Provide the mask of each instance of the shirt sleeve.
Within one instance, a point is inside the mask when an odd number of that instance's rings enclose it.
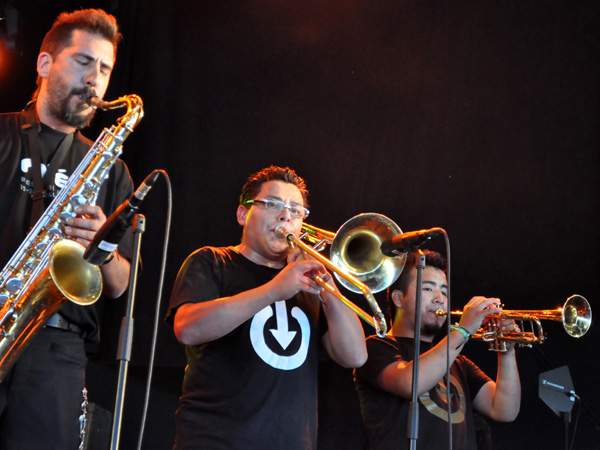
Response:
[[[357,369],[356,373],[372,385],[378,386],[377,379],[383,370],[392,363],[405,360],[407,355],[402,356],[402,350],[396,347],[393,343],[375,336],[369,336],[366,341],[368,357],[367,362],[361,367]]]
[[[493,380],[488,376],[475,364],[470,360],[463,355],[459,355],[460,363],[461,368],[465,374],[467,381],[472,400],[476,397],[480,389],[487,383]]]
[[[197,303],[215,299],[221,297],[221,291],[219,288],[218,272],[215,268],[214,259],[212,253],[206,248],[195,250],[184,262],[177,276],[172,293],[168,311],[165,320],[171,326],[173,326],[174,316],[177,310],[182,304],[189,303]]]

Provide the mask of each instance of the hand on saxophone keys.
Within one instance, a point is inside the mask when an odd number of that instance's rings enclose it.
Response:
[[[105,214],[99,206],[85,205],[76,207],[75,211],[78,216],[67,219],[67,226],[65,229],[65,233],[79,243],[86,247],[90,244],[97,232],[102,226],[106,220]]]

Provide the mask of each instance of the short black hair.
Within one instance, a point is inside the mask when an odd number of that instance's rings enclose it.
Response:
[[[413,269],[417,266],[421,252],[425,255],[425,266],[433,267],[447,273],[447,261],[440,253],[425,249],[420,251],[417,250],[407,254],[404,267],[398,279],[391,285],[387,288],[387,297],[391,318],[394,319],[396,312],[396,307],[391,297],[392,292],[395,290],[399,290],[405,295],[406,295],[413,276]]]
[[[117,45],[121,41],[122,36],[118,29],[118,25],[115,17],[101,9],[84,9],[71,12],[62,12],[57,18],[53,24],[52,28],[47,32],[41,44],[40,53],[48,53],[54,58],[66,47],[70,45],[72,41],[74,30],[80,30],[95,34],[107,40],[113,45],[114,51],[114,56],[116,59]],[[35,100],[38,96],[41,84],[41,77],[38,75],[37,82],[38,86],[32,97]]]
[[[249,176],[241,192],[239,203],[241,205],[246,205],[249,200],[253,200],[259,193],[263,183],[274,180],[278,180],[293,184],[298,188],[302,196],[304,203],[303,207],[308,208],[308,191],[304,179],[297,175],[295,171],[288,167],[284,168],[272,165],[257,172]]]

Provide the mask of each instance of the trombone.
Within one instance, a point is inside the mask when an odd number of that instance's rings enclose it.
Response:
[[[549,320],[562,322],[564,329],[570,336],[578,338],[586,334],[590,327],[592,314],[590,304],[582,295],[573,295],[566,300],[563,306],[553,310],[503,310],[497,313],[493,313],[488,316],[489,322],[471,337],[473,339],[488,342],[490,346],[490,351],[505,352],[507,341],[515,341],[519,347],[531,347],[532,344],[543,343],[546,338],[540,320]],[[502,331],[500,324],[501,319],[513,319],[519,322],[521,330],[525,322],[529,322],[531,331]],[[439,309],[435,312],[438,317],[449,315],[447,311]],[[463,311],[451,311],[450,315],[461,315]]]
[[[290,247],[298,247],[304,254],[308,254],[334,273],[337,280],[345,287],[354,292],[363,294],[373,311],[373,316],[369,315],[328,284],[317,274],[313,279],[322,287],[335,296],[367,323],[375,328],[378,336],[384,337],[387,332],[385,318],[373,295],[391,285],[399,276],[404,266],[406,254],[396,257],[385,257],[380,250],[381,242],[403,232],[391,219],[382,215],[373,213],[358,214],[344,223],[336,234],[307,224],[302,224],[302,233],[298,239],[291,233],[286,235],[281,224],[275,231],[277,236],[286,239]],[[331,244],[330,254],[331,261],[319,253],[327,244]],[[308,241],[312,246],[302,240]]]

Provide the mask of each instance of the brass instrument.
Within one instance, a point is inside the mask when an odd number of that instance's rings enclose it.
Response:
[[[582,295],[573,295],[567,299],[563,306],[553,310],[504,310],[488,315],[489,322],[471,337],[489,343],[491,351],[497,351],[502,352],[506,351],[506,341],[516,341],[520,347],[529,346],[535,343],[543,343],[546,338],[540,320],[549,320],[562,322],[566,332],[573,337],[578,338],[586,334],[590,327],[592,314],[590,304]],[[531,331],[503,331],[500,325],[501,319],[513,319],[519,322],[519,327],[524,330],[524,323],[529,321]],[[440,317],[448,314],[446,310],[438,309],[435,314]],[[461,315],[463,311],[451,311],[450,315]]]
[[[82,305],[89,305],[98,300],[102,291],[102,276],[99,268],[82,260],[85,247],[64,235],[66,220],[77,215],[74,211],[77,206],[95,204],[102,184],[113,165],[122,152],[122,144],[143,117],[143,102],[137,95],[129,95],[108,103],[93,97],[86,100],[92,107],[104,109],[126,107],[127,111],[113,127],[104,130],[60,191],[28,234],[25,239],[0,274],[0,382],[34,335],[67,300]]]
[[[284,235],[283,226],[277,227],[276,232],[279,237],[287,239],[289,245],[294,246],[323,264],[327,269],[331,270],[342,285],[353,292],[362,293],[368,302],[374,315],[369,315],[328,284],[319,276],[314,276],[315,282],[335,296],[367,323],[375,328],[378,335],[382,338],[388,332],[384,316],[372,294],[385,289],[397,279],[403,269],[406,257],[404,253],[398,257],[385,257],[380,250],[381,242],[403,232],[392,220],[380,214],[366,213],[355,216],[342,225],[336,234],[307,224],[303,224],[301,237],[297,238],[292,234]],[[330,260],[319,253],[325,244],[331,244]],[[303,239],[314,245],[306,244]]]

